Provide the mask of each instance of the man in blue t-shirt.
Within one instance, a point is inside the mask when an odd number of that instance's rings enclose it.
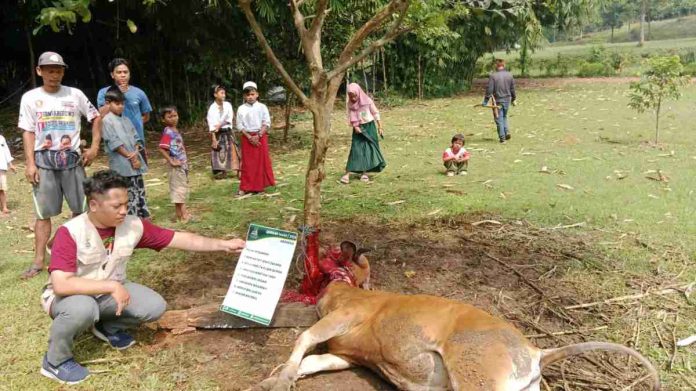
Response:
[[[142,155],[146,161],[145,145],[144,124],[149,121],[152,108],[148,98],[144,91],[135,86],[129,85],[130,77],[130,66],[128,60],[121,58],[115,58],[108,65],[112,79],[125,96],[125,106],[123,115],[130,120],[135,128],[139,142],[142,146]],[[109,112],[105,104],[105,96],[106,92],[110,86],[102,88],[98,93],[97,100],[97,104],[103,117]]]

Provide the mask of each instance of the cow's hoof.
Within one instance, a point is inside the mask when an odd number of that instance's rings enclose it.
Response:
[[[264,380],[251,389],[251,391],[288,391],[292,389],[293,383],[290,379],[283,379],[278,376],[273,376]]]

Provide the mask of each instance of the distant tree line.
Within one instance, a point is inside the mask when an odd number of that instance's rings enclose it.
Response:
[[[83,89],[94,100],[97,90],[111,82],[106,64],[116,56],[131,60],[132,82],[145,90],[155,106],[167,103],[177,104],[186,118],[200,118],[210,99],[209,88],[212,83],[225,83],[232,99],[241,99],[240,88],[245,80],[256,80],[263,91],[283,82],[261,51],[240,9],[233,2],[189,0],[174,1],[130,0],[101,1],[77,0],[18,0],[0,8],[0,27],[4,41],[0,71],[0,100],[16,104],[22,93],[37,83],[33,70],[36,58],[42,51],[53,50],[63,54],[70,67],[63,83]],[[579,23],[591,0],[503,1],[495,0],[480,8],[474,7],[448,18],[446,25],[420,29],[404,36],[354,66],[348,73],[348,79],[362,83],[370,93],[383,94],[393,93],[413,97],[445,96],[467,89],[476,72],[476,61],[488,52],[533,42],[543,26],[555,26],[561,30]],[[258,0],[255,5],[268,40],[293,75],[306,75],[307,71],[299,40],[295,32],[291,14],[280,8],[287,7],[284,1]],[[330,5],[334,17],[328,20],[324,31],[325,51],[339,46],[370,15],[388,1],[333,0]],[[300,77],[301,88],[308,88],[308,81],[303,85]]]

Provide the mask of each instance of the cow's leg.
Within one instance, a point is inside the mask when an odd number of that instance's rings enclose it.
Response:
[[[291,356],[280,373],[260,383],[258,388],[263,390],[280,391],[288,391],[298,377],[298,369],[306,352],[314,347],[318,344],[326,341],[332,338],[343,334],[349,330],[354,318],[346,311],[337,310],[328,314],[307,330],[303,332],[297,340]]]
[[[304,358],[301,362],[298,372],[298,376],[299,378],[316,373],[324,371],[332,371],[350,368],[353,364],[339,356],[331,354],[324,354],[320,355],[311,355]]]

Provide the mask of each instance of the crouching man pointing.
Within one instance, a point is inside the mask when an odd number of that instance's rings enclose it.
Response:
[[[56,231],[49,269],[49,282],[42,295],[42,304],[53,320],[50,330],[48,353],[43,358],[41,374],[63,383],[77,384],[89,376],[89,371],[74,360],[72,352],[74,336],[91,327],[94,335],[116,349],[126,349],[135,343],[134,339],[123,330],[158,319],[166,310],[166,302],[159,294],[147,287],[128,281],[126,277],[126,265],[135,248],[149,248],[158,251],[165,248],[173,248],[191,251],[213,251],[240,252],[246,243],[241,239],[221,240],[162,228],[135,216],[126,215],[128,203],[128,181],[113,171],[107,170],[98,172],[84,182],[84,189],[89,208],[88,212],[70,220]]]

